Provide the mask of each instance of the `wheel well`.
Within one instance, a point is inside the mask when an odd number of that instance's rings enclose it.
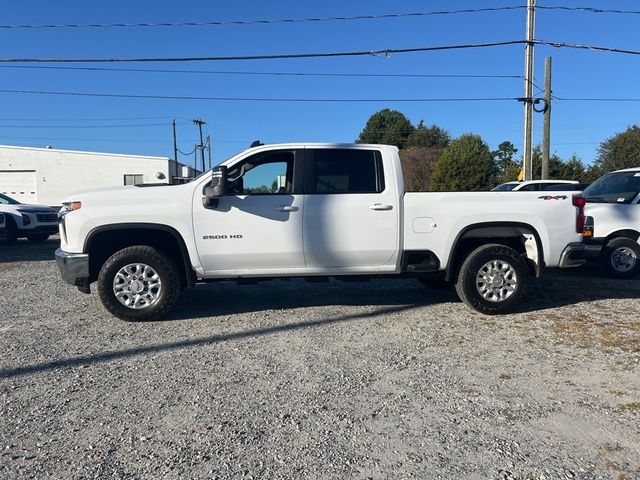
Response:
[[[629,238],[637,242],[640,237],[640,233],[636,231],[632,230],[621,230],[612,233],[607,237],[606,238],[606,242],[607,242],[614,238]]]
[[[94,230],[88,235],[84,248],[84,252],[89,254],[89,281],[93,282],[97,279],[100,269],[107,259],[116,252],[127,247],[137,245],[144,245],[154,247],[161,251],[174,261],[180,272],[183,286],[191,286],[194,282],[194,274],[184,242],[178,233],[174,230],[169,228],[143,226],[139,227],[106,228]]]
[[[532,276],[536,277],[540,275],[541,269],[544,264],[542,245],[539,235],[535,229],[525,224],[509,224],[505,225],[493,224],[487,224],[468,227],[460,233],[454,244],[446,270],[446,280],[455,282],[460,267],[469,253],[480,246],[488,244],[498,244],[508,246],[526,257]],[[528,236],[533,238],[534,246],[527,248]],[[534,251],[532,254],[531,247]]]

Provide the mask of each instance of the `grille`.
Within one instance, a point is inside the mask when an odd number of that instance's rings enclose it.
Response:
[[[57,222],[57,214],[53,213],[49,213],[43,214],[45,213],[39,214],[36,214],[37,221],[43,223],[53,223]]]

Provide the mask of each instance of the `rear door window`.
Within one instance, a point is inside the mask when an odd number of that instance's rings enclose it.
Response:
[[[310,165],[307,186],[307,192],[313,194],[340,194],[379,193],[385,190],[381,156],[378,151],[354,149],[316,149],[310,151]]]

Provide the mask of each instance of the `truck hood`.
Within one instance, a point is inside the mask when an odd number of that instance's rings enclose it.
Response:
[[[147,190],[152,190],[158,193],[158,190],[166,191],[168,189],[173,189],[181,185],[157,184],[146,184],[139,186],[130,185],[124,186],[117,186],[96,188],[92,189],[80,190],[69,197],[66,201],[83,201],[84,199],[95,198],[106,198],[111,195],[115,198],[129,197],[136,198],[144,197]]]
[[[138,207],[144,204],[149,205],[160,205],[177,198],[184,189],[186,185],[180,185],[156,184],[143,188],[136,186],[124,186],[108,187],[81,191],[73,194],[66,201],[70,202],[77,201],[82,202],[83,206],[106,207],[111,207],[115,208],[120,207]]]

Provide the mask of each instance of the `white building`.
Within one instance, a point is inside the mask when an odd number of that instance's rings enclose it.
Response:
[[[0,192],[24,203],[35,203],[53,206],[60,206],[62,201],[72,193],[82,190],[104,187],[145,183],[178,183],[197,174],[193,168],[176,162],[166,157],[144,156],[38,148],[7,146],[0,145]]]

